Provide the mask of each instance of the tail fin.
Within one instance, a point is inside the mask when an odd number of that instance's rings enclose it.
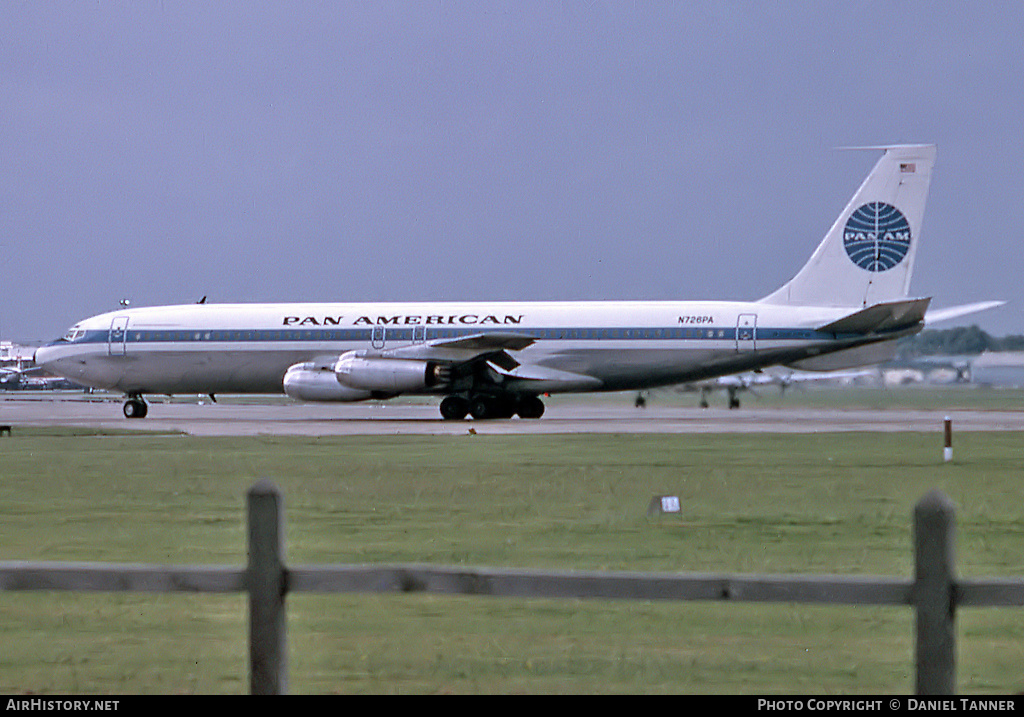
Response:
[[[847,307],[859,307],[907,298],[936,149],[934,145],[905,145],[880,148],[886,151],[833,225],[806,265],[788,283],[760,301],[773,304]]]

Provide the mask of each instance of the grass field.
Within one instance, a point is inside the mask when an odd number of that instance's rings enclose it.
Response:
[[[1024,527],[1020,507],[1024,436],[1010,433],[958,433],[955,463],[942,464],[941,434],[459,436],[455,437],[197,438],[172,435],[103,435],[27,429],[0,443],[0,559],[245,564],[244,493],[258,478],[272,478],[285,493],[289,563],[407,562],[567,569],[860,574],[908,576],[912,573],[911,514],[915,502],[933,486],[946,491],[958,506],[958,566],[961,576],[1024,575]],[[909,693],[913,688],[913,613],[907,608],[516,600],[430,596],[292,596],[288,599],[291,692]],[[247,691],[246,604],[243,596],[0,593],[0,692],[233,693]],[[1024,626],[1016,609],[972,609],[959,612],[959,690],[966,693],[1018,692],[1023,688]],[[647,519],[645,510],[652,495],[678,494],[684,510],[678,518]]]

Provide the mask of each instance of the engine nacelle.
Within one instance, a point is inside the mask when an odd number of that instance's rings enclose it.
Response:
[[[426,389],[446,381],[447,367],[436,362],[379,357],[367,357],[355,351],[341,355],[334,368],[335,374],[339,383],[352,389],[387,394],[393,394]]]
[[[290,397],[301,401],[348,402],[370,399],[372,395],[370,391],[354,389],[340,383],[331,367],[316,368],[312,363],[295,364],[286,371],[283,383],[285,393]]]

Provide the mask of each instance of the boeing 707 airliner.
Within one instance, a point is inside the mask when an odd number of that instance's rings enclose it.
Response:
[[[146,394],[284,393],[297,400],[347,402],[415,394],[438,395],[444,419],[538,418],[545,412],[541,396],[549,393],[637,390],[700,380],[777,365],[807,370],[832,370],[879,362],[891,356],[896,339],[922,330],[930,298],[911,298],[908,292],[935,155],[933,145],[889,146],[804,266],[787,284],[758,301],[473,302],[242,304],[202,304],[125,309],[88,318],[72,326],[65,336],[37,350],[35,360],[47,371],[90,387],[125,392],[124,416],[135,419],[147,415]],[[995,303],[966,306],[962,313],[989,306]]]

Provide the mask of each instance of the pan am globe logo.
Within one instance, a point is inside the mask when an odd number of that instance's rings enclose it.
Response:
[[[844,247],[851,260],[858,266],[868,271],[879,272],[888,270],[899,264],[908,253],[911,240],[910,224],[906,218],[895,206],[882,202],[871,202],[860,207],[852,213],[846,224],[844,232]]]

